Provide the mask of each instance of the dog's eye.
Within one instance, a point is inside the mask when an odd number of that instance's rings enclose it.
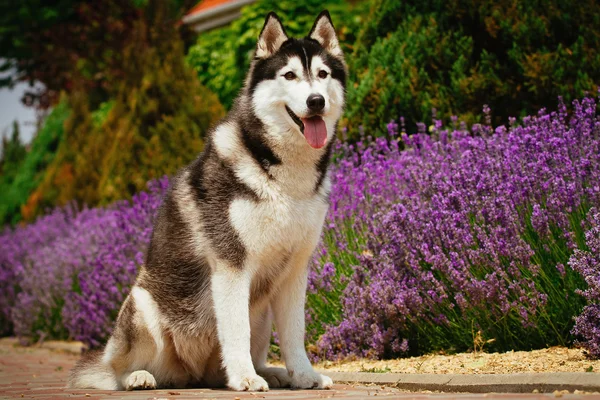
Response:
[[[318,74],[318,77],[322,79],[324,79],[328,76],[328,72],[324,70],[320,70]]]
[[[296,78],[296,75],[292,72],[291,71],[284,74],[285,79],[290,80],[292,80]]]

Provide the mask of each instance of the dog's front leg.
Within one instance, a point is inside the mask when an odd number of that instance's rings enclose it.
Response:
[[[332,387],[333,383],[331,379],[314,371],[307,356],[305,348],[305,300],[308,271],[307,265],[309,256],[302,257],[297,256],[292,260],[291,273],[272,303],[276,326],[282,354],[293,388],[311,388],[328,389]]]
[[[221,349],[223,364],[227,375],[228,385],[232,390],[268,391],[268,383],[256,373],[252,362],[250,345],[251,335],[249,312],[249,302],[251,275],[249,268],[237,269],[224,265],[219,265],[214,271],[211,283],[213,300],[217,323],[217,330]]]

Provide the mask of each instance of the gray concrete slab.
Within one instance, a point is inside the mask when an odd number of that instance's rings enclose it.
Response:
[[[467,375],[455,374],[409,374],[387,373],[343,372],[321,371],[331,377],[336,382],[361,383],[373,383],[392,386],[401,389],[416,391],[422,390],[451,392],[486,393],[492,392],[499,393],[531,393],[535,391],[542,393],[548,393],[565,390],[571,391],[600,392],[600,373],[560,373],[494,374]]]

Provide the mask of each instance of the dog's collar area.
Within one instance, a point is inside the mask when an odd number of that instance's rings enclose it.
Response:
[[[285,107],[288,113],[292,119],[299,127],[301,132],[304,133],[304,125],[301,119],[286,105]]]

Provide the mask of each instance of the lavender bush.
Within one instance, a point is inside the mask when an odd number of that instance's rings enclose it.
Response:
[[[600,124],[593,98],[575,102],[571,118],[561,103],[558,112],[528,117],[519,125],[513,120],[508,127],[473,126],[470,130],[454,121],[449,129],[435,119],[430,131],[407,137],[396,123],[389,123],[389,138],[366,139],[354,144],[337,144],[332,177],[331,208],[309,280],[307,317],[313,357],[329,359],[348,356],[391,357],[437,350],[456,351],[472,348],[474,337],[484,338],[488,350],[524,349],[572,343],[576,336],[592,355],[598,355],[598,278],[600,274],[598,217],[589,208],[600,205]],[[95,347],[106,339],[121,302],[128,291],[149,241],[153,217],[168,183],[164,178],[129,202],[121,202],[110,207],[77,211],[72,207],[59,209],[31,224],[0,234],[0,315],[3,333],[23,336],[80,339]]]
[[[580,291],[588,301],[582,313],[576,318],[574,327],[572,333],[581,339],[581,345],[586,348],[593,357],[600,358],[600,213],[597,209],[593,208],[589,214],[591,228],[585,234],[588,251],[576,249],[569,262],[570,267],[579,272],[583,275],[588,286],[588,290]]]
[[[143,254],[149,242],[154,214],[160,203],[162,194],[168,185],[167,178],[151,183],[148,192],[139,193],[129,202],[120,202],[108,208],[84,209],[77,212],[73,206],[57,209],[50,214],[39,219],[33,224],[6,231],[0,237],[0,304],[3,333],[10,333],[11,327],[16,335],[31,337],[71,338],[81,340],[93,346],[100,344],[107,338],[121,302],[128,291],[135,277],[137,268],[143,260]]]
[[[392,122],[388,127],[391,140],[380,139],[368,145],[341,146],[342,157],[335,170],[329,226],[320,258],[321,266],[331,261],[342,272],[334,276],[323,268],[314,270],[313,282],[331,281],[314,290],[319,296],[311,296],[309,304],[316,304],[318,309],[329,299],[339,299],[338,315],[326,315],[327,326],[312,323],[313,332],[324,332],[314,349],[316,357],[332,358],[348,356],[391,357],[437,350],[465,350],[473,347],[474,337],[481,336],[490,350],[525,349],[572,342],[573,317],[580,313],[586,301],[576,289],[586,287],[581,274],[598,276],[598,264],[590,263],[574,272],[568,256],[577,248],[586,249],[584,230],[587,210],[600,202],[600,125],[593,98],[574,103],[573,116],[569,119],[562,103],[558,112],[549,114],[543,110],[536,116],[525,118],[520,126],[512,120],[509,128],[476,125],[469,131],[462,125],[446,129],[436,120],[429,135],[398,136],[398,126]],[[589,337],[593,333],[579,322],[583,318],[589,327],[598,322],[597,305],[590,305],[578,320],[574,333]],[[598,292],[588,289],[587,302],[598,301]]]

